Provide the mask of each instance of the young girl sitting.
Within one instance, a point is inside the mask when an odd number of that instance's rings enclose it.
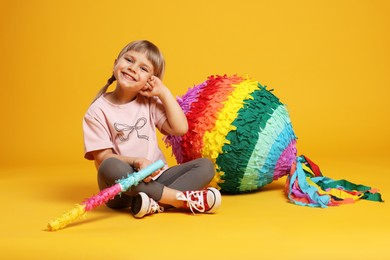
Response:
[[[165,162],[165,167],[146,178],[141,183],[107,203],[108,207],[118,209],[130,207],[133,217],[140,218],[150,213],[162,212],[169,207],[188,209],[194,212],[212,212],[221,205],[221,194],[216,188],[205,188],[214,176],[214,164],[208,159],[201,158],[175,166],[169,168],[162,152],[159,148],[156,133],[156,128],[164,134],[183,135],[188,131],[188,123],[185,115],[168,88],[162,82],[165,66],[164,58],[158,48],[151,42],[143,40],[132,42],[123,48],[114,63],[113,72],[106,85],[102,88],[84,116],[83,125],[85,154],[85,158],[94,161],[98,171],[98,183],[100,190],[114,185],[115,181],[147,166],[153,162],[160,159]],[[116,86],[113,91],[107,93],[107,89],[116,80]]]

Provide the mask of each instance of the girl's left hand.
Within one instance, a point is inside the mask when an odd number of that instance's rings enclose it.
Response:
[[[161,170],[158,170],[156,171],[149,176],[142,180],[145,182],[146,183],[147,183],[153,180],[154,177],[160,174]]]
[[[166,87],[158,77],[152,75],[148,80],[146,84],[139,92],[142,95],[148,97],[156,96],[160,96],[163,91]]]

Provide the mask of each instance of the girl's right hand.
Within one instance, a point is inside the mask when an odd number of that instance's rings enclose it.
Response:
[[[146,84],[139,92],[142,95],[148,97],[156,96],[159,97],[169,90],[168,89],[163,83],[160,78],[157,77],[152,75],[148,80]]]
[[[149,160],[145,158],[138,158],[134,160],[132,167],[136,169],[134,170],[138,171],[144,168],[145,168],[151,164],[153,163]],[[158,170],[156,171],[144,179],[143,181],[146,182],[146,183],[151,181],[153,177],[159,174],[161,170]]]

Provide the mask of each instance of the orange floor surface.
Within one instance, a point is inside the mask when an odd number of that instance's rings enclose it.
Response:
[[[242,195],[224,195],[221,208],[214,214],[196,214],[177,212],[166,212],[146,217],[139,220],[135,219],[127,212],[117,212],[103,206],[95,209],[62,230],[51,232],[46,230],[47,223],[86,198],[96,194],[95,172],[91,164],[51,167],[1,169],[1,232],[0,259],[254,259],[390,259],[389,243],[390,239],[389,203],[359,201],[355,204],[323,209],[297,206],[288,202],[283,192],[285,177],[265,187],[261,191]],[[353,182],[369,185],[380,189],[384,200],[389,197],[390,191],[389,165],[384,161],[372,161],[364,160],[348,161],[332,158],[316,160],[325,175],[334,179],[345,178]]]

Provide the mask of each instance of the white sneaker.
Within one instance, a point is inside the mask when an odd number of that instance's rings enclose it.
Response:
[[[149,214],[160,213],[164,211],[164,208],[159,205],[156,201],[149,197],[146,193],[142,192],[140,192],[132,199],[131,208],[131,212],[135,218],[141,218]]]

